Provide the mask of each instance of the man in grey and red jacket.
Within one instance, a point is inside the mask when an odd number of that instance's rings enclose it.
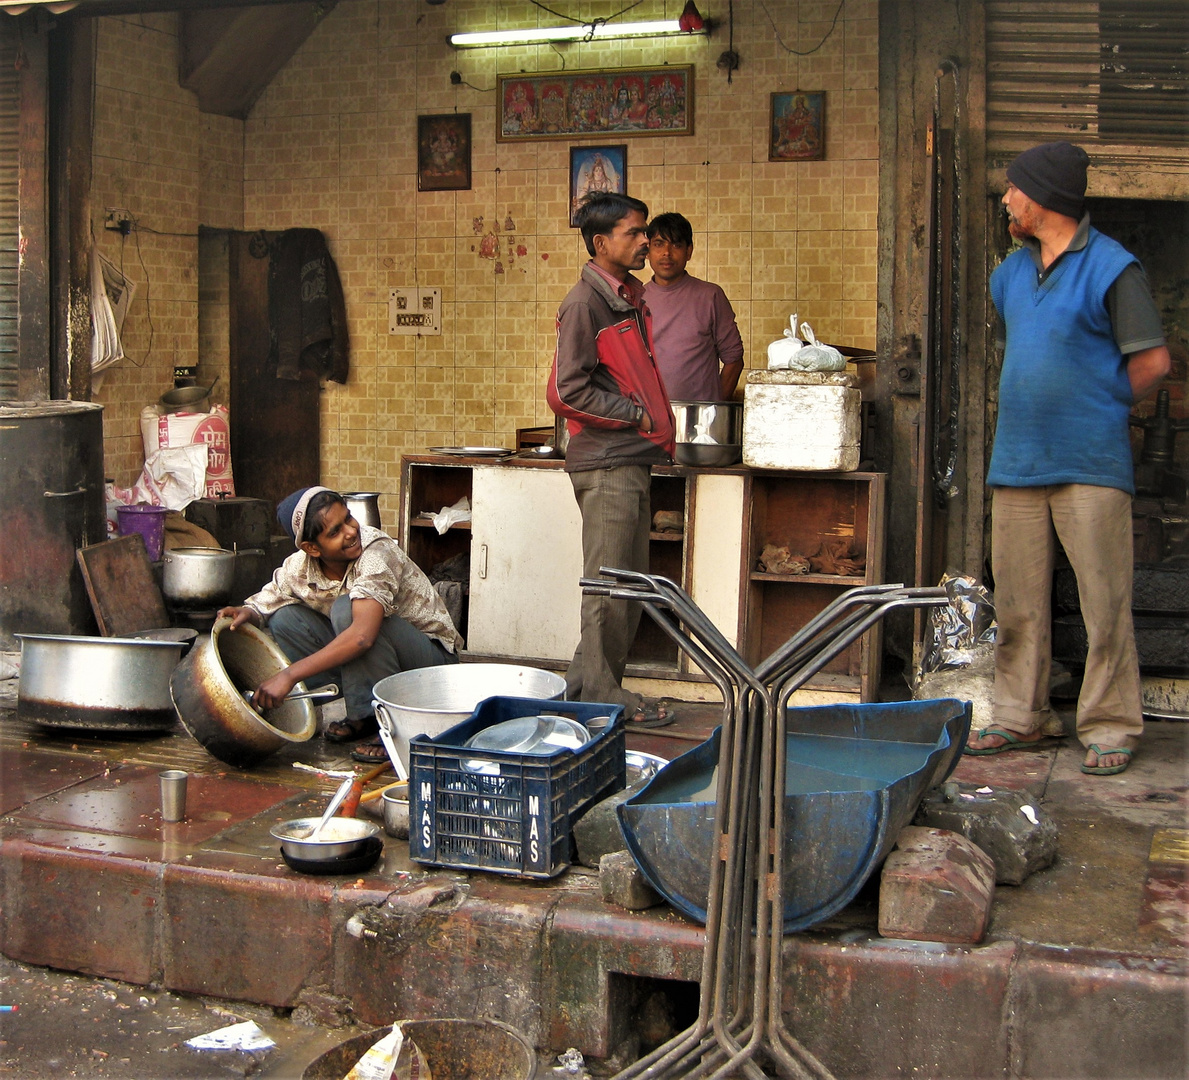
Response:
[[[557,346],[546,397],[553,411],[567,420],[569,435],[565,469],[569,473],[583,521],[583,573],[597,577],[601,566],[647,571],[650,524],[650,469],[673,460],[675,423],[666,391],[654,360],[649,316],[643,300],[643,286],[630,272],[643,268],[648,250],[646,204],[623,194],[607,193],[592,196],[578,209],[577,220],[590,259],[557,314]],[[568,698],[625,705],[630,726],[659,726],[672,720],[663,707],[651,705],[621,685],[628,652],[642,613],[637,603],[584,594],[581,603],[581,637],[567,673]]]

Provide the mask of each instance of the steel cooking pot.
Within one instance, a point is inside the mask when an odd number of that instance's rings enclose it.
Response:
[[[371,492],[345,492],[342,496],[351,515],[362,525],[366,525],[376,528],[382,528],[378,503],[379,493]]]
[[[314,707],[307,699],[287,700],[267,713],[267,719],[250,707],[241,695],[288,666],[289,661],[272,639],[249,623],[230,632],[231,618],[220,618],[208,636],[202,639],[176,668],[168,686],[183,727],[216,758],[234,766],[250,766],[262,760],[289,742],[305,742],[315,734],[317,723]],[[304,690],[306,686],[299,682],[294,689]]]
[[[228,602],[233,591],[236,569],[236,553],[221,548],[188,547],[166,550],[164,556],[162,592],[174,608],[190,610],[217,609]]]
[[[672,407],[676,423],[676,438],[675,460],[680,464],[707,467],[724,467],[740,461],[742,456],[742,426],[743,404],[735,401],[705,402],[685,401],[672,401]]]
[[[46,726],[122,732],[166,731],[174,726],[175,716],[169,690],[170,677],[187,645],[181,641],[26,634],[16,634],[21,643],[21,667],[18,688],[17,715]]]

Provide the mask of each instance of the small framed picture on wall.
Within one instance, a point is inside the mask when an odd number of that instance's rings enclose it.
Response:
[[[417,139],[418,191],[469,190],[472,184],[471,163],[471,114],[418,115]]]
[[[627,194],[626,170],[627,166],[627,144],[608,146],[571,146],[570,151],[570,227],[577,227],[576,215],[579,207],[589,195],[605,192]]]
[[[825,91],[810,92],[798,91],[771,93],[769,161],[782,161],[821,160],[825,158],[825,121],[824,117]]]

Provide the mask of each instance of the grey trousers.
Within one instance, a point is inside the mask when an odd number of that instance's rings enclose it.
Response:
[[[571,480],[582,519],[583,575],[597,577],[602,566],[646,572],[649,568],[650,496],[650,468],[641,464],[571,473]],[[583,594],[581,602],[581,637],[567,672],[567,699],[622,704],[632,712],[641,705],[641,696],[624,690],[621,684],[629,648],[635,636],[642,613],[639,603]]]
[[[1056,540],[1060,541],[1076,574],[1081,609],[1088,635],[1088,651],[1076,715],[1077,736],[1085,747],[1095,742],[1105,749],[1134,749],[1143,729],[1141,687],[1131,611],[1133,552],[1131,496],[1122,490],[1091,485],[1071,484],[1032,488],[994,488],[992,542],[997,630],[993,717],[996,724],[1025,736],[1038,730],[1049,708],[1048,693],[1051,665],[1051,592]]]
[[[366,653],[340,668],[331,669],[304,681],[311,690],[335,681],[341,686],[348,720],[362,719],[372,715],[373,686],[382,679],[405,670],[459,662],[457,656],[397,615],[384,618],[376,642]],[[270,617],[268,629],[291,663],[313,654],[326,646],[352,623],[351,598],[344,595],[335,601],[329,618],[303,604],[290,604],[280,609]]]

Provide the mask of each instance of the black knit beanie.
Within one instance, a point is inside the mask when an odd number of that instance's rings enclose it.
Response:
[[[1034,202],[1047,209],[1075,219],[1081,219],[1087,182],[1088,155],[1083,149],[1067,142],[1059,141],[1035,146],[1017,156],[1007,169],[1007,179]]]

